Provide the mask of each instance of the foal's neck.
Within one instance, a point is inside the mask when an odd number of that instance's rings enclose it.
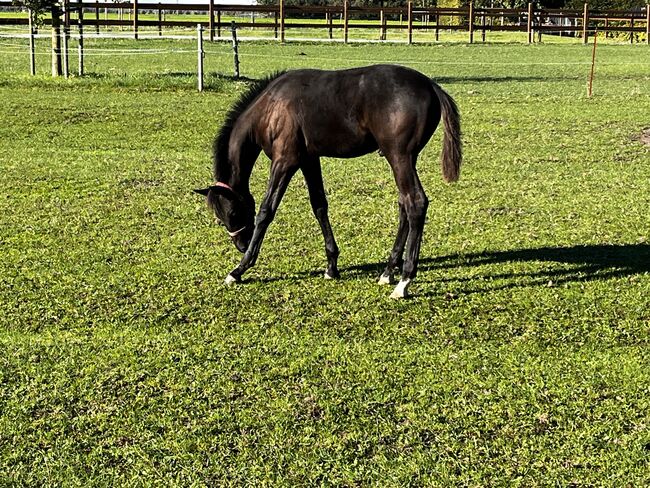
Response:
[[[250,130],[238,123],[230,133],[229,137],[227,157],[220,159],[217,167],[216,176],[218,180],[228,184],[236,191],[246,194],[250,193],[249,188],[249,184],[252,171],[255,162],[260,152],[260,148],[255,144],[251,138]]]

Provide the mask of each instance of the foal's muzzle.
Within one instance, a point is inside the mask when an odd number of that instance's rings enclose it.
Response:
[[[228,232],[231,239],[237,250],[243,253],[247,250],[251,240],[252,236],[252,231],[246,226],[234,232]]]

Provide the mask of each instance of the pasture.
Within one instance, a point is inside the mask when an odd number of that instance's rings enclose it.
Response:
[[[279,69],[303,67],[344,68],[380,62],[404,63],[433,77],[456,99],[463,118],[465,158],[459,183],[444,185],[439,174],[440,133],[435,134],[417,165],[430,201],[418,275],[410,299],[396,303],[376,281],[392,245],[397,226],[396,188],[386,162],[377,153],[351,160],[323,159],[323,170],[333,229],[340,248],[341,280],[324,281],[325,253],[302,179],[295,177],[265,240],[259,260],[240,286],[225,287],[222,280],[241,257],[193,190],[211,182],[210,145],[223,117],[247,84],[219,74],[232,72],[227,44],[208,45],[206,92],[196,93],[192,44],[177,40],[103,40],[93,47],[112,50],[86,58],[88,77],[52,80],[42,55],[37,77],[28,77],[28,58],[4,48],[0,71],[0,485],[63,486],[613,486],[650,484],[650,427],[650,150],[638,138],[650,124],[650,52],[646,45],[600,45],[593,98],[585,97],[592,46],[547,44],[342,45],[249,43],[241,44],[242,74],[253,79]],[[259,203],[270,164],[261,156],[253,173],[252,190]],[[131,50],[147,48],[163,52],[138,55]]]

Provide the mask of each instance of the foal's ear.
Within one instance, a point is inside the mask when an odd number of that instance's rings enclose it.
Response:
[[[193,192],[207,197],[208,193],[209,193],[210,187],[202,189],[194,189]]]
[[[208,188],[212,191],[214,195],[220,195],[225,197],[229,199],[235,199],[237,198],[237,194],[233,192],[233,190],[227,187],[220,185],[213,185]]]

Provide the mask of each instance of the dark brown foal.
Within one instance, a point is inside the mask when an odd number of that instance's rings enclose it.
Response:
[[[290,180],[298,170],[302,171],[309,190],[311,206],[323,233],[327,258],[326,278],[338,278],[337,260],[339,252],[328,217],[328,206],[321,173],[320,156],[351,158],[377,150],[383,153],[391,166],[399,193],[399,225],[396,239],[386,267],[379,279],[380,283],[392,283],[395,269],[401,266],[401,279],[390,296],[397,298],[405,297],[410,283],[416,276],[428,200],[416,171],[417,158],[443,117],[445,128],[441,160],[444,180],[451,182],[458,179],[461,163],[460,118],[453,99],[425,75],[403,66],[378,65],[341,71],[299,70],[277,74],[255,85],[233,108],[215,141],[215,184],[199,192],[206,196],[217,217],[224,223],[236,247],[244,254],[239,264],[226,278],[226,284],[238,282],[245,271],[255,264],[267,229],[273,219]],[[272,160],[268,188],[255,218],[254,201],[249,189],[249,180],[254,163],[261,150]]]

